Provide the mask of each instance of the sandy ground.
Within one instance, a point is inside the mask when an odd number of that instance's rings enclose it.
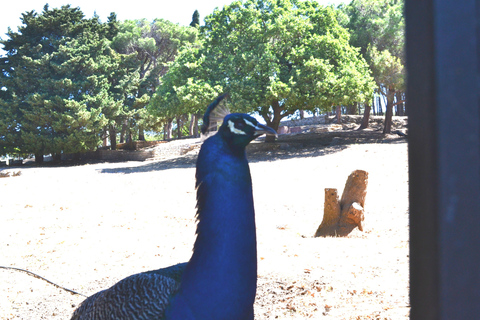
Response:
[[[409,319],[408,228],[408,178],[407,145],[404,139],[393,143],[355,144],[311,148],[303,152],[284,149],[258,152],[249,156],[256,208],[259,264],[257,301],[255,307],[256,319]],[[159,161],[88,164],[64,167],[22,167],[20,177],[0,178],[0,265],[27,269],[65,287],[89,295],[108,287],[126,276],[188,260],[194,240],[195,224],[194,153],[181,158]],[[0,319],[68,319],[84,297],[71,294],[34,277],[16,271],[0,269]],[[366,170],[369,174],[363,233],[357,229],[345,238],[312,238],[323,217],[324,188],[338,188],[340,195],[348,175],[355,169]]]

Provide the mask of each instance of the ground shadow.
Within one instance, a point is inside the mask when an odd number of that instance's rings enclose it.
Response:
[[[254,142],[248,146],[247,151],[248,160],[252,163],[268,161],[269,162],[286,159],[312,157],[318,157],[339,152],[345,149],[350,145],[359,144],[380,144],[407,143],[406,136],[390,135],[385,135],[380,132],[370,131],[357,131],[351,130],[345,131],[297,134],[295,135],[283,135],[279,137],[275,143],[265,143],[261,140]],[[99,170],[100,173],[119,173],[126,174],[156,171],[181,168],[191,168],[195,167],[197,153],[189,153],[189,154],[168,159],[150,162],[137,166],[112,168],[108,168]]]
[[[159,171],[171,169],[186,168],[191,168],[195,167],[197,155],[195,154],[187,154],[189,155],[180,156],[173,158],[163,160],[155,161],[149,161],[148,163],[138,166],[126,167],[110,168],[106,168],[98,170],[101,173],[120,173],[127,174],[144,172]]]

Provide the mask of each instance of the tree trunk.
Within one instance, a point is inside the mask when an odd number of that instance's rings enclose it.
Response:
[[[124,143],[125,141],[125,136],[127,129],[127,122],[128,124],[127,120],[124,120],[122,123],[122,127],[120,137],[120,143]]]
[[[183,125],[183,123],[181,119],[181,116],[180,116],[176,118],[177,124],[177,138],[181,138],[182,135],[181,130],[181,129]]]
[[[199,137],[200,136],[199,131],[198,121],[201,117],[203,115],[199,114],[195,114],[194,130],[193,131],[195,137]]]
[[[383,134],[391,133],[392,120],[393,112],[393,102],[395,94],[396,93],[392,90],[388,89],[387,94],[387,103],[385,116],[384,127]]]
[[[347,106],[347,114],[351,115],[355,115],[358,114],[358,108],[357,103],[355,103],[349,106]]]
[[[173,119],[167,119],[166,128],[166,140],[168,140],[172,138],[173,121]]]
[[[39,152],[35,153],[35,163],[40,164],[42,164],[44,161],[44,156],[42,152]]]
[[[104,129],[102,137],[102,147],[107,147],[108,143],[107,127],[104,127]]]
[[[337,124],[341,124],[341,106],[336,106],[336,112]]]
[[[402,94],[401,92],[397,92],[395,95],[397,103],[398,103],[396,106],[397,111],[396,114],[398,116],[403,116],[404,114],[404,103],[399,103],[398,102],[403,100],[402,98]]]
[[[189,135],[195,137],[199,136],[198,135],[198,115],[196,114],[192,114],[191,117],[191,119],[189,127]]]
[[[193,113],[190,118],[189,129],[189,135],[192,136],[193,136],[193,131],[195,119],[195,115]]]
[[[133,142],[133,138],[131,130],[131,128],[127,126],[126,133],[126,141],[124,142],[128,143],[132,143]]]
[[[358,129],[359,130],[361,130],[369,127],[369,121],[371,109],[371,106],[367,103],[366,103],[361,125],[360,126]]]
[[[286,116],[291,114],[291,112],[285,113],[282,116],[281,111],[284,109],[280,105],[278,101],[273,101],[271,105],[274,113],[273,114],[273,119],[270,119],[267,114],[262,114],[262,116],[265,120],[267,125],[276,131],[278,131],[279,125],[282,118]],[[271,143],[275,142],[276,137],[273,135],[268,135],[264,138],[266,143]]]
[[[116,142],[116,130],[115,125],[110,125],[109,129],[110,141],[110,146],[111,150],[116,150],[117,143]]]
[[[145,141],[145,135],[143,127],[140,126],[138,130],[139,130],[138,140],[141,141]]]
[[[363,232],[364,208],[368,179],[368,172],[361,170],[356,170],[350,174],[345,185],[341,200],[339,201],[336,189],[325,189],[324,215],[322,222],[315,233],[315,237],[324,236],[347,236],[356,227]]]

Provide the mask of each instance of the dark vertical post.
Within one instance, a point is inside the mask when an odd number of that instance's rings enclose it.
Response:
[[[411,320],[448,319],[471,319],[480,317],[480,101],[479,50],[480,2],[473,0],[456,1],[440,0],[406,0],[407,67],[408,71],[407,93],[409,118],[410,207],[410,266],[411,316]]]
[[[438,168],[437,158],[435,91],[433,10],[432,1],[423,1],[407,0],[405,4],[406,23],[407,65],[407,107],[409,111],[409,164],[410,208],[410,287],[411,319],[424,320],[438,319],[439,300],[438,293],[439,288],[438,245],[438,206],[437,174]]]

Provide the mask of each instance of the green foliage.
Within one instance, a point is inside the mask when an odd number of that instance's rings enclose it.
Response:
[[[313,1],[267,0],[249,0],[243,3],[238,0],[205,18],[205,26],[200,28],[204,46],[181,55],[163,79],[155,100],[152,104],[155,110],[165,110],[159,113],[166,116],[167,112],[196,113],[200,104],[207,105],[211,95],[227,91],[231,93],[230,103],[235,111],[250,112],[257,111],[269,125],[277,128],[281,119],[299,109],[311,110],[328,108],[334,104],[345,104],[366,99],[373,89],[373,83],[367,65],[356,49],[350,46],[348,32],[337,23],[335,10],[330,7],[322,7]]]
[[[128,56],[128,73],[136,78],[131,77],[132,92],[124,99],[128,110],[126,117],[130,126],[137,129],[157,129],[159,125],[158,120],[147,112],[146,106],[158,87],[160,79],[168,72],[168,63],[173,61],[182,47],[196,42],[198,37],[198,29],[186,27],[161,19],[157,19],[152,22],[143,19],[141,20],[127,20],[120,24],[118,33],[112,42],[112,47],[120,54]]]
[[[184,27],[162,19],[158,19],[151,22],[144,20],[128,20],[122,23],[118,34],[113,40],[112,47],[118,52],[124,54],[134,55],[135,59],[132,71],[138,72],[140,82],[137,96],[141,97],[147,92],[150,96],[154,93],[160,77],[164,75],[168,70],[167,63],[174,60],[179,50],[186,44],[194,43],[197,40],[198,32],[195,28]]]
[[[0,102],[0,108],[5,116],[0,127],[0,135],[4,153],[17,148],[23,153],[33,153],[39,155],[81,152],[94,149],[100,142],[100,135],[107,122],[106,114],[117,112],[119,105],[115,103],[109,93],[110,85],[106,75],[118,68],[113,52],[109,47],[107,37],[109,29],[99,22],[97,17],[85,20],[80,9],[67,6],[50,10],[46,5],[41,15],[33,11],[23,14],[22,19],[23,24],[18,33],[9,31],[9,39],[1,42],[8,54],[1,61],[3,71],[2,84],[6,89],[7,94]],[[110,26],[110,31],[114,23],[112,19]]]
[[[175,61],[169,64],[169,72],[162,78],[162,82],[157,91],[151,100],[148,108],[151,114],[166,121],[170,121],[177,116],[191,113],[196,114],[202,113],[205,107],[222,92],[222,87],[213,83],[205,76],[203,67],[204,59],[198,46],[191,46],[185,48],[178,56]]]
[[[350,43],[354,46],[360,48],[362,54],[369,64],[374,74],[374,77],[379,87],[388,87],[398,91],[404,90],[404,80],[405,74],[404,70],[405,60],[405,22],[403,12],[403,0],[391,0],[387,1],[375,0],[355,0],[341,9],[348,17],[345,21],[345,26],[351,31],[351,39]]]
[[[161,19],[150,22],[143,20],[118,22],[114,13],[110,14],[106,23],[101,23],[96,15],[90,19],[85,19],[80,9],[67,6],[51,10],[47,4],[41,14],[32,11],[22,14],[23,26],[16,32],[9,31],[7,40],[1,42],[8,54],[0,59],[0,116],[0,153],[4,154],[16,149],[24,153],[53,154],[79,152],[95,149],[103,137],[109,134],[114,144],[120,125],[128,124],[128,135],[136,136],[135,130],[142,134],[144,128],[158,128],[159,120],[147,112],[146,107],[161,78],[168,71],[168,62],[173,61],[179,50],[186,44],[197,42],[198,29],[185,27]]]
[[[192,22],[190,24],[191,28],[192,27],[198,28],[200,24],[200,16],[198,10],[195,10],[192,16]]]
[[[401,60],[401,59],[391,54],[389,50],[386,49],[382,51],[376,50],[378,49],[373,46],[368,48],[367,55],[371,64],[372,72],[374,77],[378,83],[387,88],[392,88],[403,89],[405,86],[405,76],[404,65]]]
[[[395,94],[405,91],[405,31],[405,22],[403,12],[403,0],[390,0],[386,1],[378,0],[353,0],[350,4],[342,8],[343,12],[349,17],[344,21],[345,25],[352,33],[351,40],[351,44],[360,48],[372,71],[377,85],[377,91],[384,95],[387,99],[384,133],[390,133],[393,104]]]
[[[186,122],[187,115],[199,115],[214,98],[224,92],[230,92],[229,105],[233,111],[259,113],[271,127],[277,128],[281,119],[299,110],[328,110],[333,105],[346,105],[370,100],[374,86],[386,88],[392,93],[404,87],[403,1],[355,0],[350,4],[336,9],[322,6],[312,0],[247,0],[235,1],[205,18],[205,25],[200,27],[198,10],[193,13],[191,27],[184,27],[162,19],[117,21],[115,13],[110,14],[106,23],[100,23],[98,16],[86,20],[80,9],[64,6],[59,9],[50,9],[47,4],[42,13],[27,12],[22,15],[23,24],[17,33],[9,30],[7,40],[0,41],[8,55],[0,58],[0,154],[13,152],[43,154],[94,150],[108,133],[114,141],[120,128],[127,127],[127,135],[142,137],[144,130],[159,130],[164,123]]]

